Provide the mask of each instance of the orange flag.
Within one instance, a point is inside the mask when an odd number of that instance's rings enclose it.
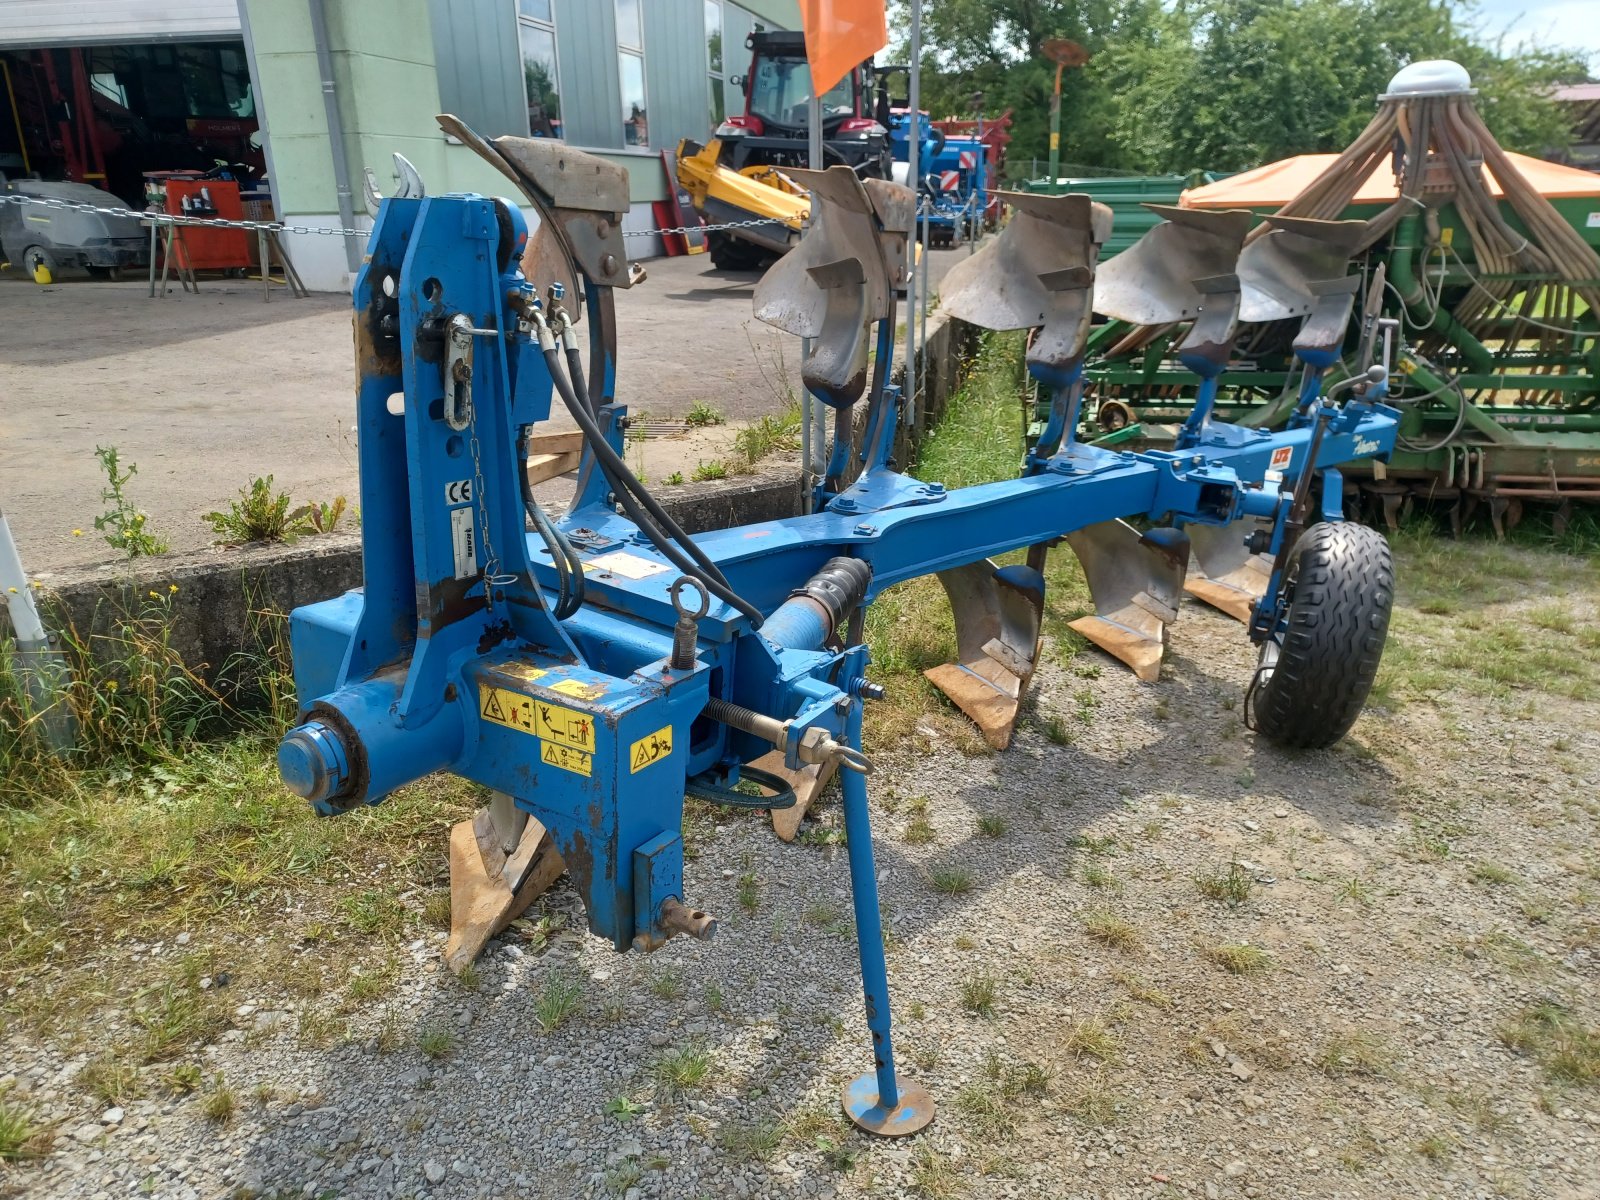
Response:
[[[849,71],[871,57],[888,43],[885,0],[800,0],[802,24],[813,82],[818,95],[824,94],[846,76]]]

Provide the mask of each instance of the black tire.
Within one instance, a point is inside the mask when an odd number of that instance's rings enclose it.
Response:
[[[709,256],[715,269],[737,272],[754,272],[762,269],[774,255],[764,248],[720,232],[713,232],[707,235]]]
[[[1290,748],[1319,749],[1334,745],[1354,724],[1372,687],[1385,644],[1394,596],[1394,571],[1391,551],[1384,537],[1371,527],[1350,523],[1319,523],[1306,530],[1289,555],[1283,576],[1288,606],[1282,645],[1270,640],[1263,646],[1256,676],[1245,701],[1249,726],[1274,743]]]

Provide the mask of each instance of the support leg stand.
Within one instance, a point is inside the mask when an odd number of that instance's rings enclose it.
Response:
[[[847,770],[841,772],[856,927],[867,1019],[873,1042],[875,1069],[847,1082],[842,1089],[842,1107],[852,1122],[866,1132],[889,1137],[905,1136],[921,1130],[934,1118],[935,1108],[931,1095],[920,1085],[896,1073],[892,1043],[890,1008],[865,775]],[[849,721],[848,744],[859,750],[861,743],[861,705],[857,701]]]

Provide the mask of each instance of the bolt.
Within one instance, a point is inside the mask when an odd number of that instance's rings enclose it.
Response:
[[[633,417],[630,415],[623,415],[618,419],[619,428],[625,430],[629,428],[633,425]]]
[[[854,531],[857,535],[864,536],[871,536],[876,534],[877,530],[875,526],[867,523],[862,523],[854,527]]]
[[[618,269],[618,263],[615,256],[609,253],[603,256],[600,265],[604,274],[608,276],[615,275]]]
[[[835,699],[833,706],[836,712],[842,715],[848,715],[852,705],[852,701],[850,697],[846,695],[841,695]]]
[[[941,483],[930,483],[926,485],[927,494],[938,495],[945,493],[945,486]]]

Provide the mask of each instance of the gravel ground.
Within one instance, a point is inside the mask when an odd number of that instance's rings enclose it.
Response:
[[[200,1097],[153,1092],[104,1114],[74,1077],[127,1013],[73,1039],[38,1045],[18,1022],[5,1031],[0,1075],[57,1130],[50,1154],[0,1175],[0,1193],[69,1197],[272,1195],[318,1197],[1053,1196],[1129,1200],[1163,1197],[1521,1197],[1563,1200],[1600,1196],[1600,1097],[1505,1045],[1502,1031],[1530,1006],[1556,999],[1591,1030],[1596,1024],[1600,704],[1524,691],[1494,702],[1466,691],[1367,715],[1338,749],[1291,756],[1244,732],[1237,700],[1253,659],[1237,625],[1193,604],[1174,628],[1163,681],[1147,686],[1093,653],[1046,661],[1012,750],[970,758],[928,736],[879,763],[874,811],[901,1069],[928,1085],[940,1107],[931,1130],[906,1142],[868,1141],[838,1120],[838,1086],[869,1064],[850,920],[846,857],[830,840],[836,805],[795,845],[780,844],[757,816],[731,815],[699,833],[687,875],[692,900],[724,919],[713,944],[673,943],[655,956],[617,956],[584,934],[575,896],[561,886],[539,907],[549,944],[518,931],[494,944],[472,992],[444,974],[433,929],[390,944],[395,982],[350,1015],[348,1040],[319,1049],[319,1002],[226,984],[229,1024],[199,1056],[206,1075],[224,1074],[239,1109],[225,1124],[206,1118]],[[345,975],[386,950],[308,942],[297,952],[309,967]],[[582,985],[578,1013],[548,1034],[538,1020],[553,979]],[[1263,970],[1234,976],[1211,959],[1214,947],[1246,943],[1271,955]],[[219,969],[264,954],[279,930],[215,949]],[[703,1052],[705,1077],[672,1093],[662,1061],[689,1077]],[[1238,904],[1204,896],[1196,878],[1228,879]],[[83,969],[114,972],[114,956],[83,946]],[[174,956],[189,930],[135,953]],[[1592,596],[1567,598],[1592,626]]]

